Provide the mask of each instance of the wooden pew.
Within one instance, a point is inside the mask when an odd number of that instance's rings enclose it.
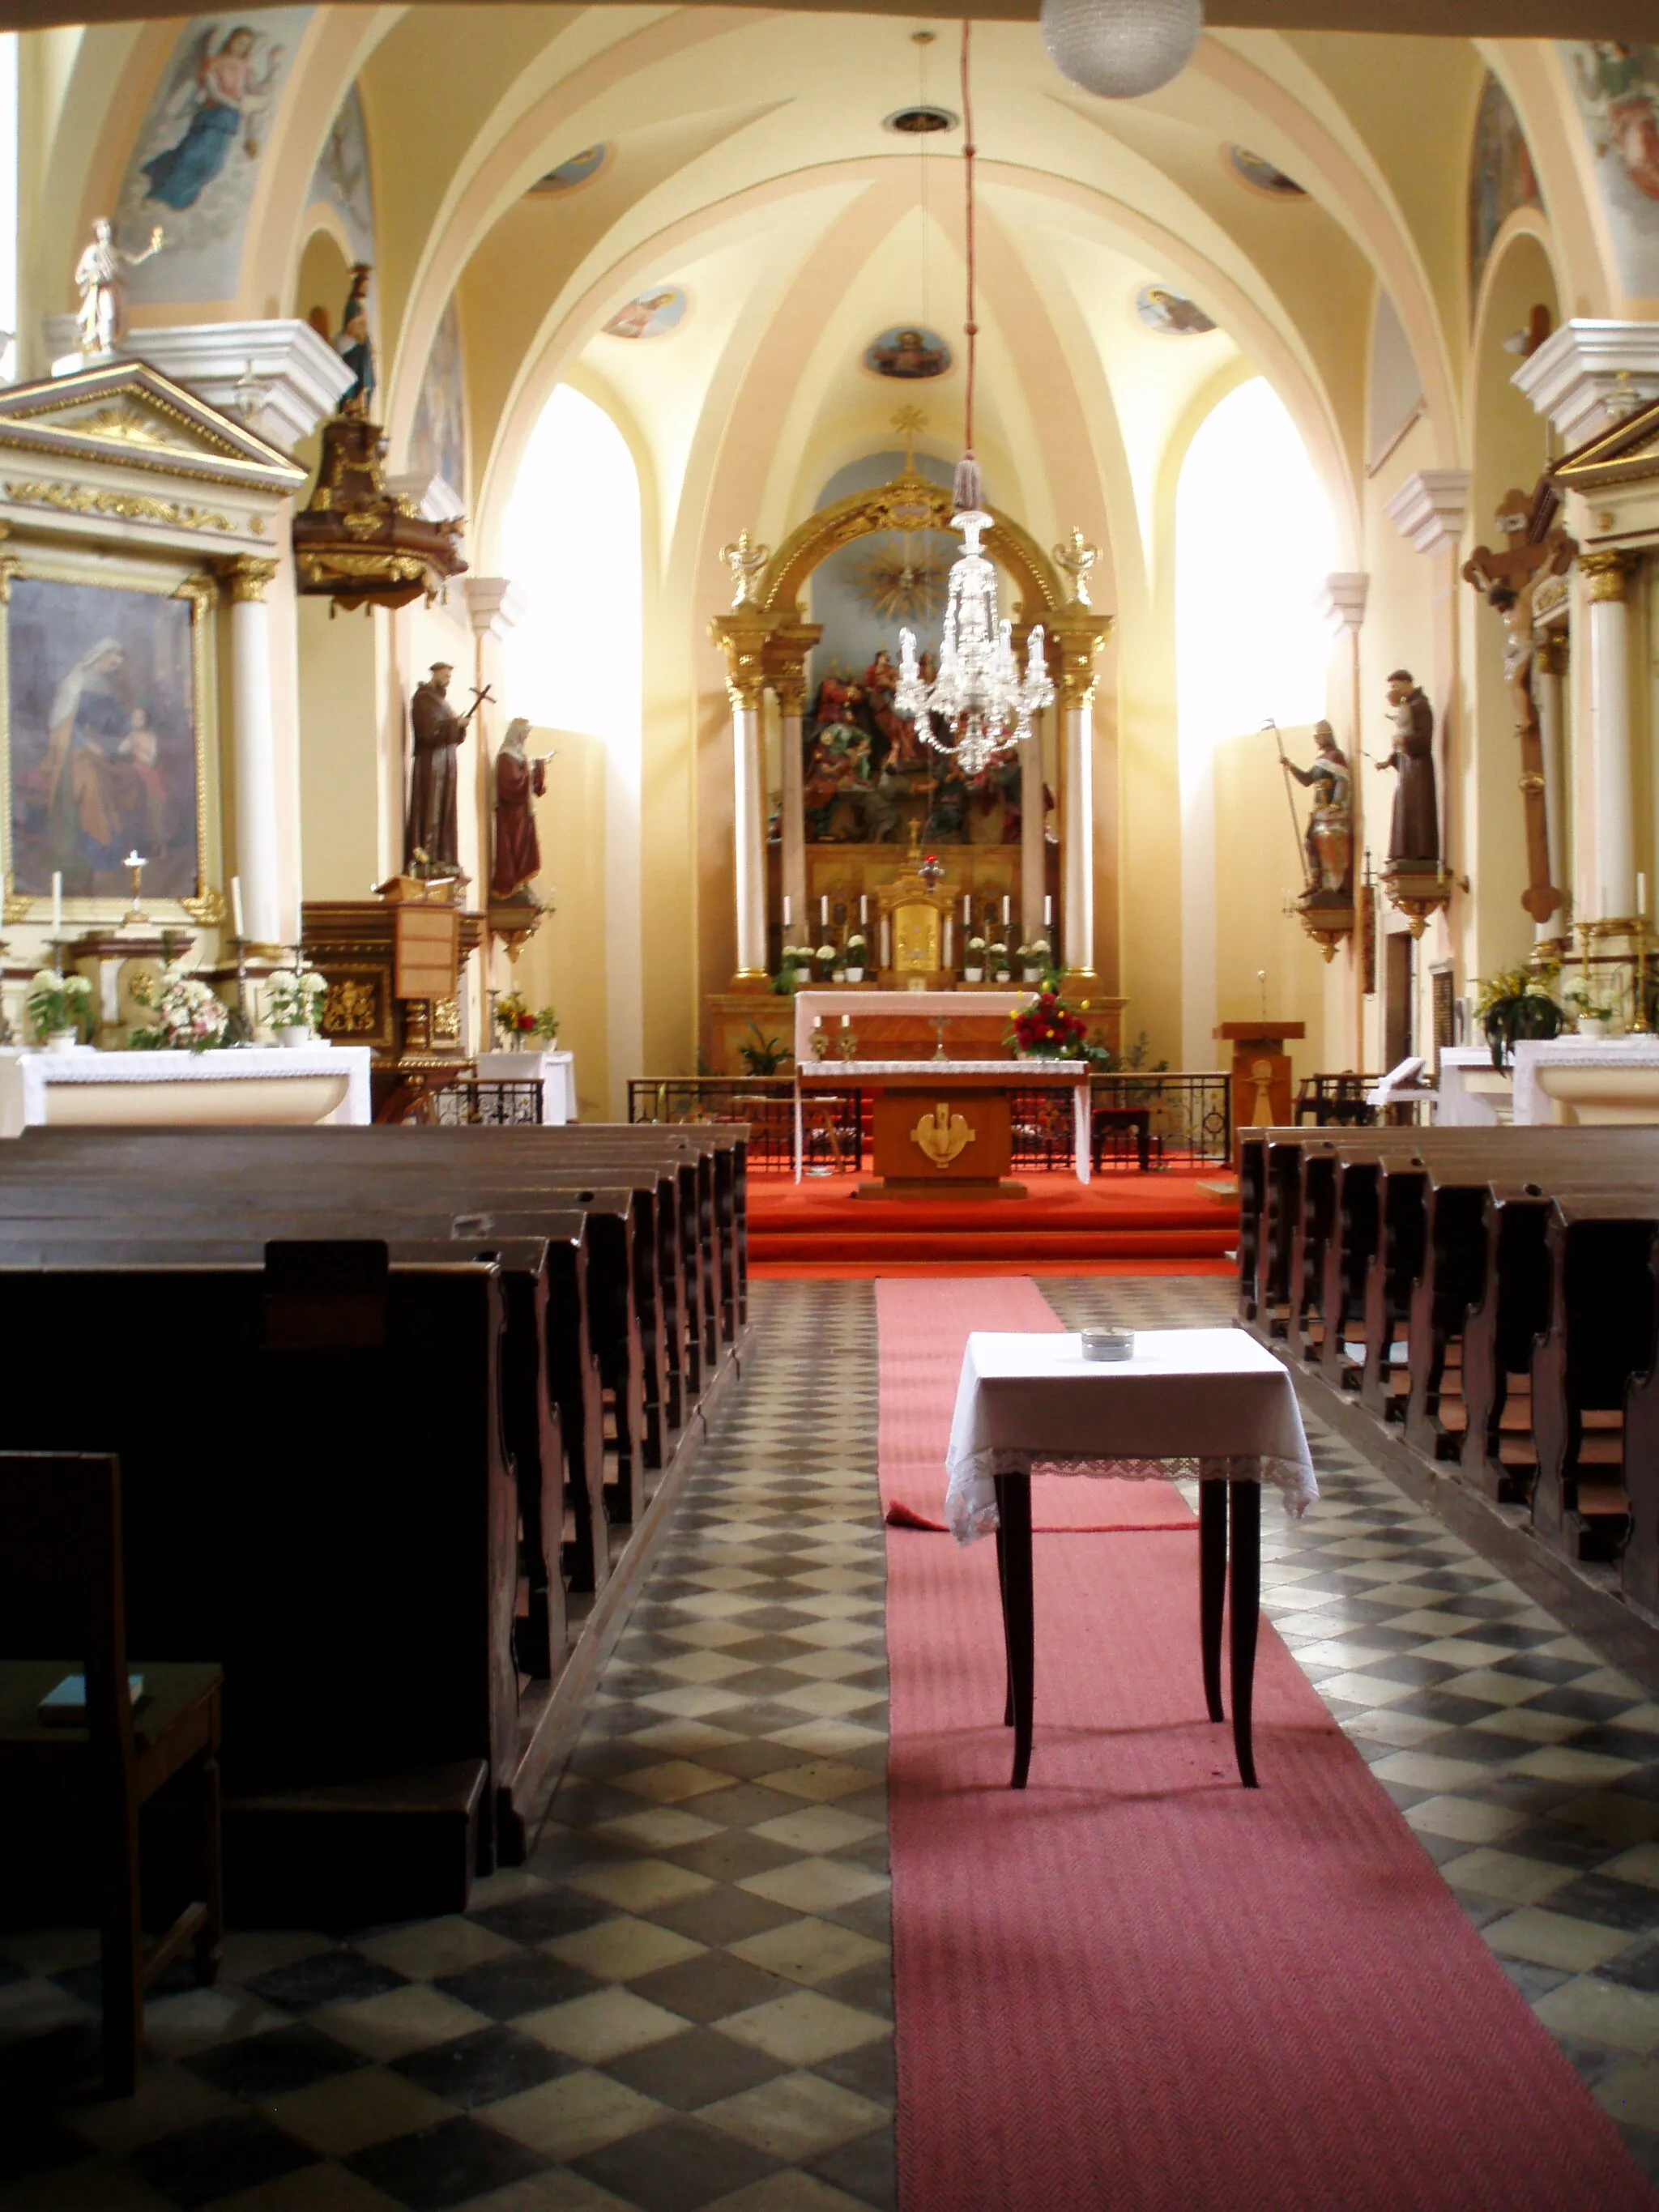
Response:
[[[263,1263],[22,1265],[0,1261],[0,1322],[15,1375],[37,1380],[9,1394],[7,1434],[21,1449],[118,1450],[122,1460],[128,1621],[134,1646],[164,1660],[211,1653],[223,1665],[230,1880],[239,1881],[237,1809],[257,1808],[277,1862],[288,1852],[297,1899],[310,1878],[325,1881],[345,1829],[374,1828],[380,1896],[405,1894],[398,1910],[458,1910],[456,1838],[470,1837],[480,1867],[495,1863],[500,1787],[517,1758],[517,1691],[512,1660],[517,1504],[505,1450],[501,1360],[507,1313],[500,1268],[471,1261],[389,1261],[384,1243],[272,1245]],[[30,1623],[9,1607],[0,1635],[27,1640]]]

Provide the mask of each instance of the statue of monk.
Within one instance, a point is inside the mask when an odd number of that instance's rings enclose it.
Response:
[[[1440,861],[1436,778],[1433,757],[1434,714],[1431,703],[1409,672],[1398,669],[1389,676],[1388,696],[1395,737],[1389,757],[1377,763],[1379,770],[1393,769],[1397,776],[1388,856],[1392,866],[1410,870],[1437,870]]]
[[[494,848],[490,890],[492,900],[507,901],[532,884],[540,871],[541,859],[532,802],[545,793],[546,759],[530,760],[524,748],[531,724],[520,717],[509,724],[496,759]]]
[[[446,697],[453,665],[434,663],[428,678],[416,687],[411,704],[412,753],[410,794],[406,837],[405,872],[428,877],[459,874],[458,753],[483,694],[465,715],[458,715]]]

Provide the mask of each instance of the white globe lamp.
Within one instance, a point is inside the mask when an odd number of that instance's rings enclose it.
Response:
[[[1085,90],[1107,99],[1132,99],[1154,92],[1176,77],[1191,58],[1204,26],[1202,0],[1042,0],[1042,27],[1048,54],[1065,77]]]

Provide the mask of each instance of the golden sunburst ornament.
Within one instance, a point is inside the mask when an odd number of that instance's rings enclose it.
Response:
[[[946,562],[933,553],[921,537],[906,534],[885,539],[860,564],[854,579],[860,598],[883,623],[929,623],[939,615],[944,602],[947,574]]]

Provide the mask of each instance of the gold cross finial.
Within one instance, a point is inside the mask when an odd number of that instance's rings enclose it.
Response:
[[[905,444],[905,474],[913,473],[915,439],[926,425],[927,418],[924,411],[913,403],[900,407],[890,419],[891,427],[903,437]]]
[[[1080,529],[1073,527],[1069,540],[1053,548],[1054,560],[1071,580],[1073,599],[1079,605],[1088,608],[1091,604],[1088,580],[1089,574],[1099,557],[1097,550],[1085,540]]]

